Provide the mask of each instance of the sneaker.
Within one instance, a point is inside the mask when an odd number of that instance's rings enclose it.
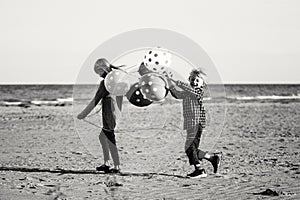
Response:
[[[205,169],[196,169],[195,171],[187,175],[188,177],[193,178],[200,178],[207,177],[207,173],[206,173]]]
[[[107,172],[110,170],[110,167],[104,164],[98,167],[96,167],[97,172],[98,171],[102,171],[106,173]]]
[[[119,174],[120,173],[120,169],[118,169],[112,168],[108,170],[107,173]]]
[[[215,154],[210,158],[210,161],[213,167],[213,172],[216,173],[217,173],[220,166],[221,161],[221,157],[219,155]]]

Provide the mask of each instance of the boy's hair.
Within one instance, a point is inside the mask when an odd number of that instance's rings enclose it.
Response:
[[[194,69],[190,72],[190,76],[196,76],[201,77],[201,75],[204,75],[205,77],[206,73],[204,73],[202,69],[198,68],[199,69]]]

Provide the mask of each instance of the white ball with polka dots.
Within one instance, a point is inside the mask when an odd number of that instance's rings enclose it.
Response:
[[[172,59],[171,61],[172,55],[168,50],[161,48],[154,48],[152,49],[151,49],[144,55],[143,62],[147,68],[148,67],[150,70],[154,71],[150,68],[152,68],[156,65],[159,65],[164,67],[168,67],[171,65]]]
[[[107,90],[110,94],[118,96],[122,96],[126,94],[129,90],[132,84],[137,81],[137,78],[134,77],[124,71],[120,70],[114,70],[107,74],[107,75],[104,80],[104,83]]]
[[[139,83],[141,90],[141,91],[146,97],[147,98],[153,101],[159,101],[163,100],[166,96],[167,92],[166,87],[166,82],[163,77],[156,73],[150,73],[143,76],[142,76],[139,82]]]

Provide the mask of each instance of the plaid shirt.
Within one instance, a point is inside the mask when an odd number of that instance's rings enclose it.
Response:
[[[171,93],[178,99],[183,99],[183,109],[184,125],[184,129],[187,130],[193,128],[199,124],[204,128],[206,124],[206,120],[205,111],[203,104],[203,97],[204,93],[203,86],[199,88],[193,88],[191,87],[186,83],[177,80],[176,85],[184,91],[179,91],[174,88],[176,87],[170,88]]]

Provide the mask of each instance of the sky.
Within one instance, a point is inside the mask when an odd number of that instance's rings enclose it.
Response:
[[[138,0],[121,1],[81,0],[0,0],[0,84],[74,84],[82,65],[94,49],[112,37],[121,33],[141,28],[158,28],[171,30],[182,34],[192,39],[202,47],[213,61],[224,83],[300,83],[300,0],[191,0],[187,1],[177,0],[154,0],[150,1]]]

